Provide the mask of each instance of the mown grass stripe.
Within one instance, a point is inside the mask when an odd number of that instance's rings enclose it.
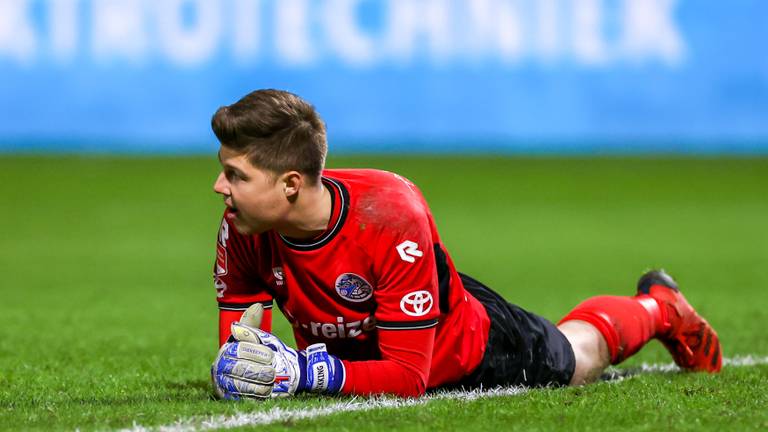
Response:
[[[415,399],[400,399],[388,397],[364,398],[356,398],[349,401],[334,403],[323,407],[288,409],[278,407],[262,412],[241,413],[233,415],[204,418],[194,417],[181,420],[173,424],[151,427],[147,427],[136,424],[131,428],[119,430],[122,432],[191,432],[233,428],[246,426],[265,425],[282,422],[304,420],[333,415],[342,412],[352,412],[391,408],[399,408],[423,405],[433,400],[457,399],[466,400],[520,395],[526,392],[527,388],[517,387],[503,387],[491,389],[435,392]],[[674,363],[656,364],[645,363],[635,369],[630,369],[624,372],[619,369],[613,377],[619,380],[645,373],[670,373],[680,371]],[[768,364],[768,356],[764,357],[749,355],[723,359],[723,367],[744,367]]]

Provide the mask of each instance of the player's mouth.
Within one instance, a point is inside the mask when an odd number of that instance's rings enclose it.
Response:
[[[231,222],[235,222],[239,220],[239,215],[237,209],[229,207],[226,215],[226,219]]]
[[[225,204],[229,211],[229,213],[231,217],[237,217],[238,213],[238,209],[230,199],[229,200],[225,199]]]

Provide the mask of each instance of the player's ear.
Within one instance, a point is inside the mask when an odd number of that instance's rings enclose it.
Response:
[[[286,196],[290,201],[296,198],[300,190],[303,185],[303,176],[299,172],[295,171],[288,171],[280,176],[280,181],[284,188],[284,192]]]

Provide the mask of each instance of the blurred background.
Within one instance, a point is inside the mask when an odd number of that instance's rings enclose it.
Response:
[[[0,5],[0,152],[52,151],[56,152],[207,153],[217,148],[208,123],[216,107],[232,103],[251,90],[268,87],[293,91],[315,104],[328,124],[332,152],[512,153],[768,153],[768,58],[764,45],[768,37],[768,3],[757,0],[279,0],[1,0]]]
[[[664,267],[677,278],[692,303],[719,330],[725,357],[768,354],[765,301],[768,267],[768,2],[761,0],[0,0],[0,407],[0,424],[12,430],[110,428],[174,421],[181,414],[219,413],[233,408],[209,402],[208,369],[217,349],[217,310],[212,277],[216,237],[224,205],[211,189],[219,169],[210,119],[215,110],[258,88],[287,89],[314,103],[329,127],[330,167],[369,167],[391,170],[412,179],[427,196],[443,240],[459,270],[478,278],[512,301],[555,321],[583,299],[600,294],[632,295],[637,277],[648,267]],[[628,363],[671,361],[665,350],[654,342]],[[275,333],[292,342],[290,325],[276,313]],[[658,422],[681,419],[676,403]],[[720,409],[698,410],[727,421]],[[605,413],[626,410],[604,402]]]

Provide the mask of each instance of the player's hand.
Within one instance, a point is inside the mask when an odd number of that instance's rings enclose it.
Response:
[[[304,375],[306,362],[304,354],[286,346],[279,338],[258,328],[263,312],[263,306],[257,303],[247,309],[239,322],[232,323],[230,338],[221,348],[217,357],[212,366],[211,372],[215,393],[219,398],[237,400],[244,398],[260,398],[290,396],[303,389]]]
[[[222,346],[211,370],[216,396],[227,399],[279,397],[290,396],[305,391],[319,393],[338,393],[344,385],[345,370],[342,362],[336,357],[328,354],[325,344],[320,343],[309,346],[305,351],[297,351],[284,344],[279,338],[258,328],[263,314],[263,306],[257,303],[248,308],[244,313],[239,322],[232,323],[230,339]]]

